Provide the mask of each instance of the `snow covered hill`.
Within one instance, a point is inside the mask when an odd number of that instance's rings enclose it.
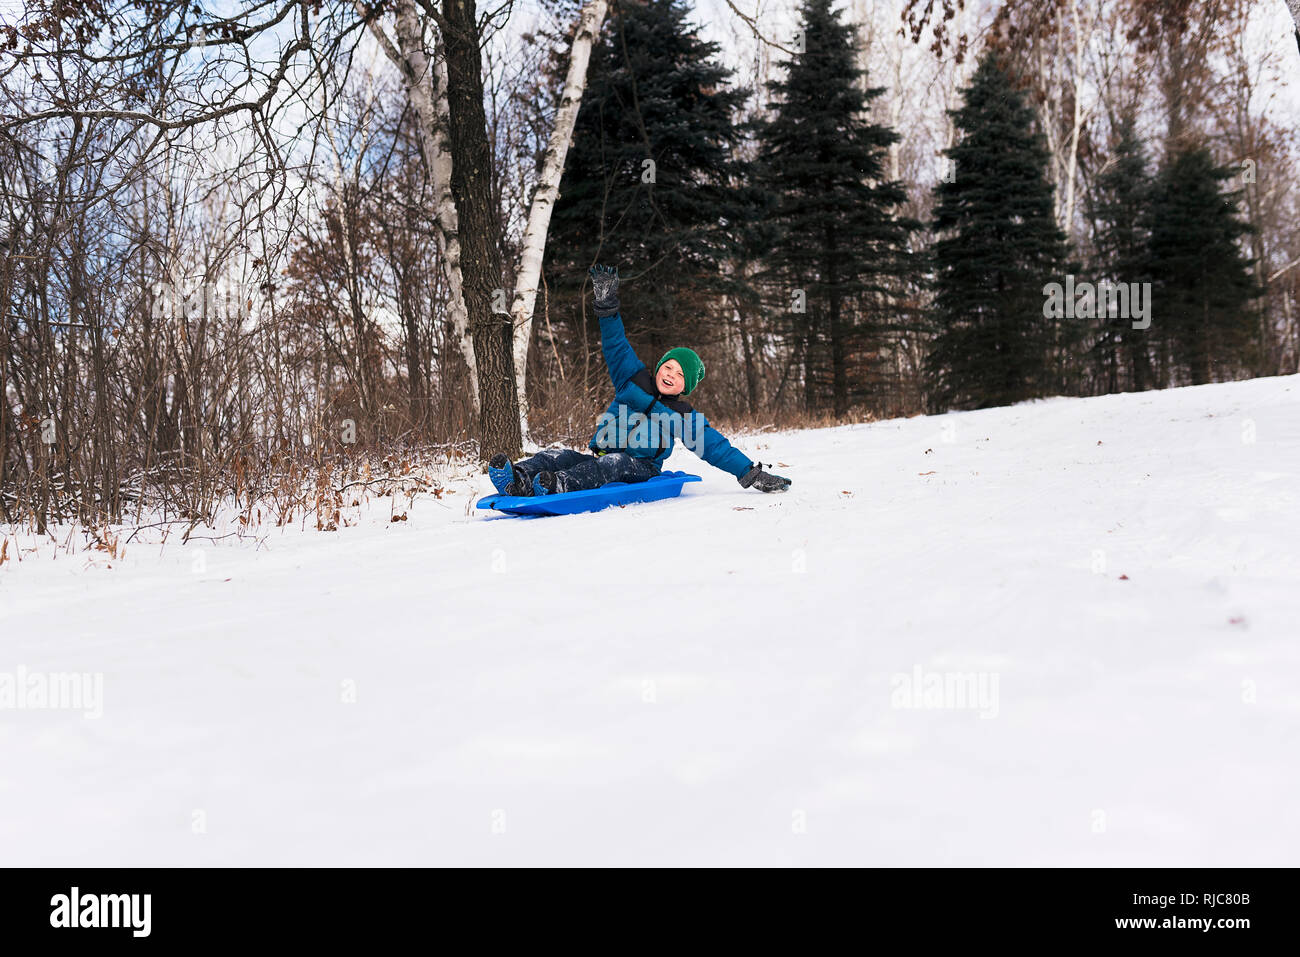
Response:
[[[795,482],[785,496],[748,491],[680,448],[666,466],[704,475],[677,500],[556,519],[483,518],[466,500],[491,489],[485,476],[444,501],[420,500],[402,523],[377,508],[371,521],[330,534],[290,529],[254,543],[130,549],[124,562],[33,556],[0,567],[0,839],[10,865],[438,864],[1297,865],[1300,823],[1294,812],[1300,733],[1300,376],[1131,395],[1051,400],[1009,408],[736,439],[736,445]],[[37,690],[78,675],[97,676],[79,707],[41,708]]]

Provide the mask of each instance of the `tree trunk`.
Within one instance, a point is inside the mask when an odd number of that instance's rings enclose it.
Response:
[[[1182,37],[1175,31],[1170,31],[1167,54],[1166,71],[1163,77],[1162,90],[1166,106],[1167,131],[1166,136],[1166,156],[1176,155],[1183,145],[1186,128],[1183,87],[1184,73],[1186,66],[1186,60]]]
[[[1074,57],[1073,86],[1073,111],[1067,158],[1065,207],[1064,214],[1063,231],[1073,243],[1076,233],[1074,226],[1075,186],[1078,164],[1080,131],[1086,118],[1082,109],[1083,79],[1083,29],[1079,15],[1079,3],[1071,4],[1073,25]]]
[[[6,254],[0,260],[0,401],[0,491],[8,488],[6,469],[11,450],[18,450],[16,431],[11,425],[13,418],[10,409],[8,371],[10,366],[11,332],[17,333],[17,323],[11,314],[17,310],[10,303],[10,292],[12,285],[12,259]],[[0,493],[0,522],[8,523],[12,520],[4,495]],[[9,252],[7,243],[4,251]]]
[[[833,411],[838,418],[846,415],[848,407],[847,392],[846,346],[843,324],[843,303],[838,289],[832,288],[830,304],[830,324],[829,339],[832,376]]]
[[[404,348],[408,378],[408,412],[413,428],[422,434],[429,424],[426,411],[428,404],[424,398],[429,388],[428,378],[424,373],[419,337],[419,318],[411,294],[404,290],[399,295],[399,302],[402,315],[405,337]]]
[[[382,49],[403,75],[418,123],[421,151],[433,182],[435,200],[434,221],[440,257],[449,293],[447,308],[459,349],[468,367],[471,402],[476,415],[480,406],[477,366],[462,287],[461,255],[457,211],[451,192],[452,158],[447,142],[448,118],[446,68],[445,60],[432,65],[425,51],[422,28],[413,0],[398,0],[394,9],[398,43],[395,48],[377,21],[371,21],[370,26]]]
[[[838,253],[836,248],[834,231],[827,226],[824,236],[826,257],[823,268],[823,274],[826,278],[829,296],[829,327],[828,331],[832,385],[832,402],[834,415],[839,418],[847,414],[847,387],[846,354],[842,316],[843,306],[837,266]]]
[[[528,437],[527,359],[545,244],[550,220],[584,91],[591,50],[606,15],[607,0],[588,0],[581,13],[572,48],[568,73],[556,115],[555,122],[544,156],[543,166],[532,202],[523,238],[511,312],[513,335],[513,358],[521,416],[521,431],[524,438]]]
[[[1209,384],[1211,380],[1210,359],[1210,338],[1209,331],[1211,322],[1208,298],[1203,298],[1199,327],[1194,332],[1195,341],[1190,362],[1190,369],[1192,384],[1197,385]]]
[[[1129,354],[1130,364],[1134,391],[1145,391],[1150,388],[1152,376],[1149,356],[1145,339],[1127,334],[1126,338]]]
[[[487,136],[480,41],[474,0],[443,0],[450,143],[452,156],[451,190],[456,206],[463,250],[462,266],[465,302],[478,370],[480,399],[480,455],[487,456],[501,451],[513,459],[521,452],[522,440],[508,318],[492,314],[494,291],[502,287],[502,264],[499,215],[493,200],[490,145]]]
[[[805,412],[811,413],[815,410],[817,405],[813,366],[817,340],[815,326],[812,318],[813,314],[808,312],[803,345],[804,393]]]
[[[759,410],[758,397],[758,376],[752,344],[744,316],[737,310],[737,317],[738,327],[740,335],[744,360],[749,412],[756,415]]]

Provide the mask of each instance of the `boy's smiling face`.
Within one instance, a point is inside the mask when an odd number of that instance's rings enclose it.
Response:
[[[681,393],[685,383],[683,370],[676,359],[670,359],[659,367],[656,378],[657,387],[662,395],[677,395]]]

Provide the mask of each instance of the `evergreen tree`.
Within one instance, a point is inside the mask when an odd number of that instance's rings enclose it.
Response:
[[[869,103],[885,91],[883,87],[867,88],[865,74],[857,66],[858,37],[828,0],[805,0],[801,9],[804,49],[787,63],[785,77],[768,83],[774,117],[759,128],[759,181],[773,205],[767,223],[777,231],[761,275],[782,290],[782,308],[803,364],[805,409],[817,409],[829,391],[836,416],[847,413],[852,391],[861,396],[867,384],[863,362],[898,321],[897,296],[911,265],[907,236],[920,225],[896,214],[907,196],[899,183],[883,180],[886,149],[900,138],[892,129],[869,122]]]
[[[1117,282],[1136,283],[1146,281],[1148,231],[1146,221],[1151,187],[1141,142],[1136,133],[1132,112],[1122,115],[1117,125],[1114,161],[1098,176],[1092,196],[1092,213],[1095,224],[1096,278]],[[1100,333],[1091,351],[1102,367],[1105,392],[1119,392],[1122,367],[1127,366],[1128,380],[1137,392],[1152,386],[1147,330],[1133,328],[1131,316],[1101,316]]]
[[[946,154],[954,164],[953,175],[938,184],[933,226],[940,237],[932,249],[936,288],[934,315],[938,331],[926,364],[933,381],[932,402],[935,408],[978,408],[1010,404],[1044,394],[1048,373],[1048,351],[1056,335],[1049,323],[1063,321],[1044,318],[1044,286],[1062,280],[1066,254],[1065,239],[1054,219],[1053,191],[1045,175],[1049,156],[1041,134],[1034,126],[1034,114],[991,52],[982,56],[960,109],[951,111],[960,139]]]
[[[1202,384],[1226,377],[1252,364],[1258,318],[1249,306],[1259,290],[1248,272],[1253,261],[1246,258],[1237,240],[1253,228],[1236,218],[1239,191],[1221,192],[1219,183],[1233,176],[1231,169],[1216,166],[1207,148],[1193,147],[1175,154],[1158,174],[1150,208],[1149,270],[1153,283],[1152,326],[1163,346],[1167,378],[1177,371],[1186,375],[1192,384]]]
[[[746,130],[732,119],[750,92],[727,86],[732,73],[717,62],[718,46],[700,39],[683,0],[616,0],[592,56],[586,88],[548,236],[546,266],[552,299],[577,330],[585,312],[587,342],[599,343],[599,330],[583,303],[587,268],[596,261],[619,265],[629,335],[648,363],[676,344],[698,347],[722,336],[707,317],[727,283],[723,263],[736,253],[736,227],[745,220],[747,166],[735,156]]]

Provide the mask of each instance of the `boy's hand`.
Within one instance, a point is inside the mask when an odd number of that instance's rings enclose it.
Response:
[[[595,310],[598,318],[604,318],[618,313],[620,309],[618,294],[618,282],[617,267],[608,267],[596,265],[589,270],[592,280],[595,302]]]
[[[764,472],[761,462],[757,462],[744,476],[738,478],[739,485],[746,488],[754,487],[764,492],[785,492],[792,484],[790,479]]]

